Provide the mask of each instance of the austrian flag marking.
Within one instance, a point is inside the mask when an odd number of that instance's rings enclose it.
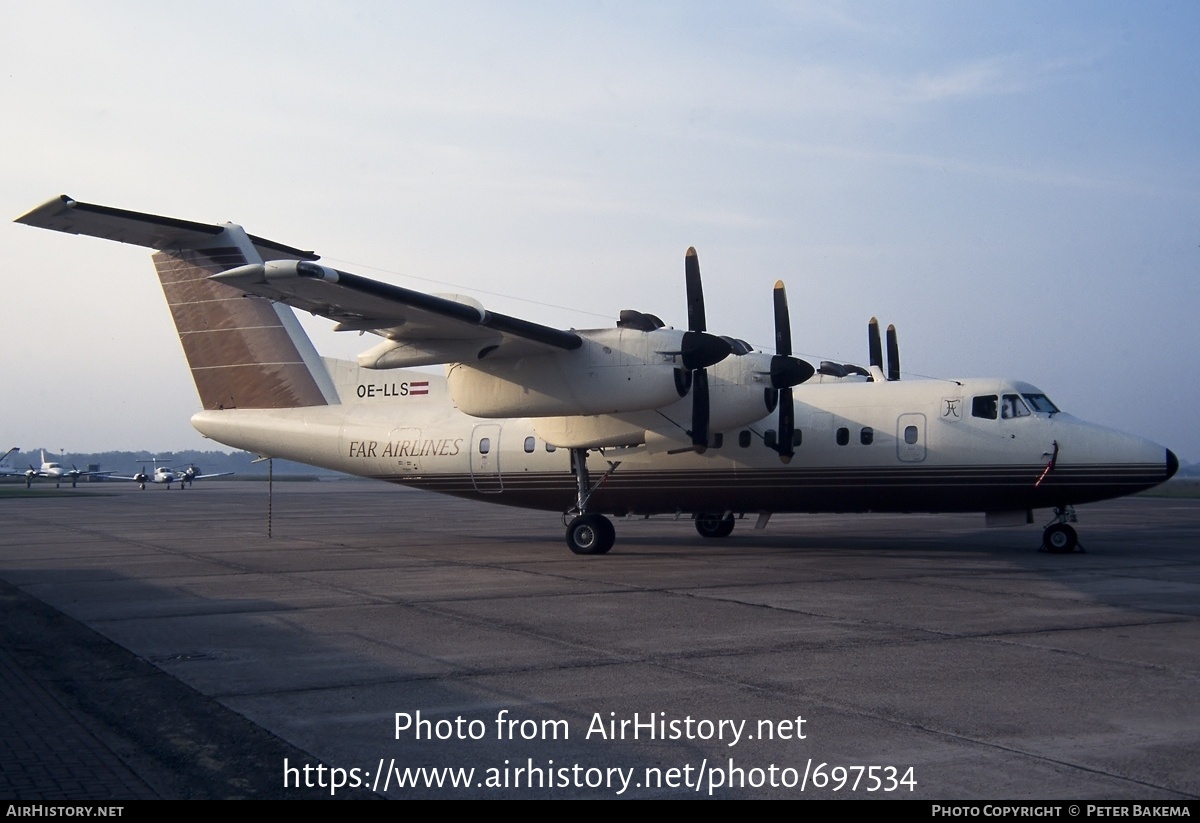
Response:
[[[416,381],[408,383],[409,395],[428,395],[429,391],[429,381]]]

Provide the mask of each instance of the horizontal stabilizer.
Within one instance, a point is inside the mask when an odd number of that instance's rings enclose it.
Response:
[[[198,248],[210,243],[224,231],[225,226],[208,224],[79,202],[62,194],[16,219],[17,223],[73,234],[91,236],[161,250]],[[263,260],[295,259],[300,260],[318,260],[319,256],[310,251],[305,251],[252,235],[247,235]]]

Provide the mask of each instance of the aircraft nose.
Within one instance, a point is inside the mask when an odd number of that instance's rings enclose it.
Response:
[[[1167,479],[1169,479],[1175,475],[1179,467],[1179,462],[1177,457],[1170,449],[1166,449],[1166,461]]]

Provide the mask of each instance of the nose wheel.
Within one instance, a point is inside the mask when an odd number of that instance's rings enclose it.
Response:
[[[1074,528],[1066,524],[1053,524],[1044,530],[1043,537],[1043,545],[1046,551],[1059,554],[1073,553],[1078,547],[1078,537]]]
[[[1044,530],[1041,551],[1059,554],[1067,554],[1079,551],[1084,551],[1079,542],[1076,530],[1069,524],[1077,520],[1074,507],[1067,506],[1055,508],[1055,518]]]

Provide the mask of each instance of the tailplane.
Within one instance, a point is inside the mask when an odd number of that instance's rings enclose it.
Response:
[[[247,296],[241,290],[209,279],[211,275],[239,266],[279,259],[317,260],[317,255],[247,234],[240,226],[204,224],[83,203],[61,196],[19,218],[15,222],[69,233],[88,235],[156,249],[152,257],[204,409],[303,407],[337,403],[337,395],[327,370],[289,306]]]

